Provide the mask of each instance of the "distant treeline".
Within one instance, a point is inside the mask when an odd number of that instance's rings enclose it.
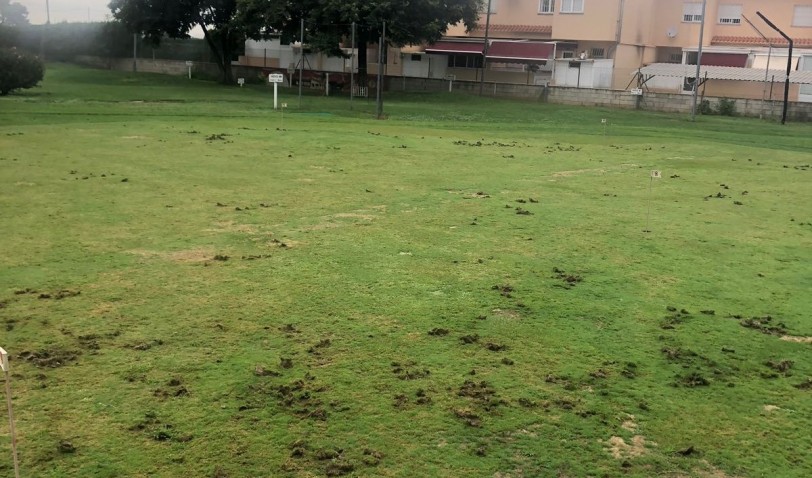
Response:
[[[29,25],[18,27],[9,27],[0,25],[0,47],[14,47],[38,55],[43,55],[47,61],[59,61],[70,62],[79,56],[92,56],[106,58],[128,58],[133,56],[134,35],[120,22],[93,22],[91,23],[60,23],[48,25]],[[205,62],[210,61],[210,50],[203,39],[163,39],[158,46],[139,37],[135,39],[138,58],[148,58]]]

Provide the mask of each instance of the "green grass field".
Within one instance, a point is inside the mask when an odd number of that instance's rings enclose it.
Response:
[[[812,475],[812,292],[812,125],[776,124],[738,118],[700,117],[695,124],[683,116],[561,106],[443,94],[387,93],[385,121],[372,119],[373,103],[307,95],[300,107],[292,89],[283,92],[287,113],[272,112],[268,87],[230,88],[178,78],[105,72],[52,64],[43,87],[0,99],[0,346],[9,350],[23,477],[318,477],[807,477]],[[0,421],[0,476],[13,474],[6,414]],[[662,170],[662,179],[650,180],[650,170]]]

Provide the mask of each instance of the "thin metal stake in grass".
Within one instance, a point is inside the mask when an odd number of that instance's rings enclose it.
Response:
[[[643,232],[649,233],[652,231],[649,229],[650,219],[651,201],[652,197],[653,181],[655,178],[657,179],[661,178],[661,171],[657,170],[652,170],[650,176],[650,184],[648,202],[646,222],[646,226]]]
[[[7,351],[0,347],[0,367],[4,373],[5,377],[5,386],[6,398],[8,409],[9,423],[9,427],[11,438],[13,459],[15,474],[15,478],[20,478],[18,454],[17,453],[17,447],[16,432],[14,423],[12,403],[12,398],[10,382],[10,370]]]

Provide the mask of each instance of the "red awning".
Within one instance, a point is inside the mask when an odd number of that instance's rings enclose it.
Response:
[[[444,41],[440,41],[432,45],[427,46],[425,51],[426,53],[447,54],[477,54],[482,55],[483,51],[483,43]]]
[[[747,66],[748,54],[709,53],[703,53],[701,61],[702,65],[707,66],[715,66],[738,67],[742,68]]]
[[[509,62],[540,62],[548,60],[552,57],[554,50],[554,44],[550,43],[530,42],[504,41],[493,41],[490,46],[488,52],[488,59]]]

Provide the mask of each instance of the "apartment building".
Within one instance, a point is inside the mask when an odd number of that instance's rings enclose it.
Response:
[[[702,1],[696,0],[491,0],[490,12],[481,16],[479,29],[469,32],[459,25],[451,26],[444,41],[425,49],[431,53],[446,53],[449,57],[447,73],[459,78],[477,80],[483,72],[482,64],[463,57],[486,57],[485,80],[518,83],[547,83],[559,86],[624,89],[634,86],[634,74],[646,65],[662,63],[696,64],[702,18]],[[769,58],[771,70],[786,69],[788,43],[755,13],[761,12],[794,40],[793,69],[812,71],[812,0],[706,0],[702,65],[765,69]],[[731,79],[710,81],[704,86],[710,95],[761,98],[763,88],[750,82]],[[644,86],[657,90],[675,92],[690,90],[690,78],[655,75]],[[791,92],[792,99],[812,101],[812,85],[793,84]],[[773,98],[783,94],[782,75],[771,84]],[[533,51],[535,55],[517,55],[509,62],[505,50]],[[484,49],[485,26],[488,22],[489,50]],[[471,46],[482,42],[482,49]]]

